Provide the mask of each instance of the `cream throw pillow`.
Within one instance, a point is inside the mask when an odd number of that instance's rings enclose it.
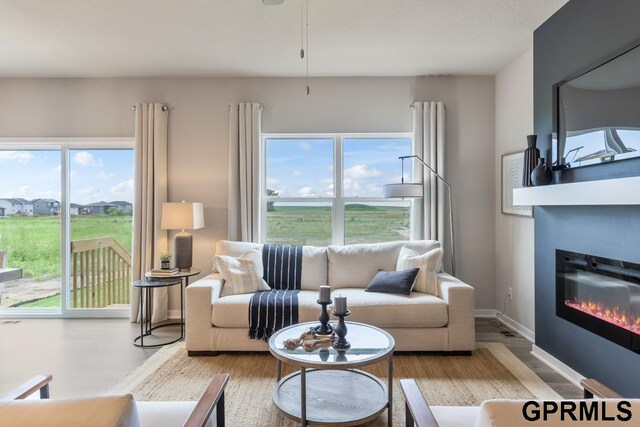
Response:
[[[405,245],[401,248],[396,265],[396,271],[400,271],[412,268],[418,268],[420,269],[412,290],[418,292],[430,294],[437,296],[437,273],[442,269],[443,248],[434,249],[422,255]]]
[[[231,295],[251,293],[271,289],[263,279],[262,251],[258,249],[249,251],[238,257],[234,257],[222,255],[215,256],[214,260],[217,267],[224,280],[224,284],[221,291],[221,297]]]

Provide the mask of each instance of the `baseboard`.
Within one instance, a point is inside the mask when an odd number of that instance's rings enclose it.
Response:
[[[574,370],[564,363],[534,344],[532,348],[531,354],[544,363],[559,374],[578,387],[581,388],[580,381],[586,377]]]
[[[498,315],[496,319],[509,328],[513,330],[530,342],[533,343],[535,342],[535,333],[529,329],[525,327],[509,317],[504,315]]]
[[[475,317],[478,318],[493,318],[495,319],[497,315],[497,310],[495,309],[475,309]]]

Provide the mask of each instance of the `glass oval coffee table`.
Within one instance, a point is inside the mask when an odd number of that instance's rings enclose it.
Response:
[[[374,419],[387,409],[388,413],[388,425],[392,426],[392,396],[394,339],[391,335],[379,328],[361,323],[345,322],[348,330],[346,338],[352,346],[348,349],[339,351],[331,347],[318,349],[308,352],[301,347],[291,351],[285,347],[283,342],[288,339],[296,339],[311,327],[317,326],[319,322],[309,322],[291,326],[280,330],[273,334],[269,341],[269,350],[276,359],[276,366],[278,383],[273,395],[275,405],[286,416],[301,423],[302,426],[311,425],[359,425]],[[383,381],[371,374],[354,368],[372,364],[385,359],[388,363],[388,381],[386,387]],[[281,378],[281,362],[298,367],[299,371]],[[332,327],[336,328],[337,322],[331,322]]]

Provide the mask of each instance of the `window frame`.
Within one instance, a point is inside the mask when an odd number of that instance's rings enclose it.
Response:
[[[61,302],[60,307],[50,308],[26,308],[22,309],[6,308],[0,308],[0,319],[8,318],[130,318],[130,308],[85,308],[75,309],[69,307],[69,293],[71,268],[69,257],[71,249],[70,199],[70,177],[69,152],[73,150],[109,150],[126,149],[135,150],[135,137],[45,137],[41,138],[21,137],[1,137],[0,142],[0,150],[59,150],[61,169],[60,176],[60,189],[61,193],[60,208],[60,231],[61,235],[60,244],[60,259],[61,267],[60,288]]]
[[[345,139],[392,139],[409,138],[411,146],[411,153],[415,153],[415,143],[412,132],[393,132],[353,133],[338,132],[334,133],[262,133],[260,137],[260,161],[259,186],[260,190],[259,201],[259,242],[266,243],[267,231],[267,202],[323,202],[332,204],[332,233],[330,245],[345,245],[345,206],[349,203],[375,203],[389,201],[383,197],[348,197],[343,194],[344,181],[343,183],[344,160],[343,151]],[[267,164],[266,151],[266,143],[267,139],[332,139],[334,154],[333,165],[334,197],[275,197],[266,195]],[[414,200],[410,200],[409,210],[411,229],[415,226],[414,213]],[[398,171],[402,165],[398,159]],[[412,231],[409,236],[414,236]],[[413,161],[411,167],[413,173]]]

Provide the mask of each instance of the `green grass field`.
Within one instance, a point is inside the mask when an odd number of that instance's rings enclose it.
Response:
[[[0,218],[0,249],[8,251],[8,266],[23,268],[23,277],[31,277],[37,280],[60,278],[60,217],[21,217],[17,216]],[[332,209],[327,206],[276,206],[275,210],[267,214],[267,239],[270,243],[316,245],[321,246],[332,244]],[[401,240],[408,239],[409,227],[409,207],[391,206],[376,206],[352,203],[345,207],[345,244]],[[77,240],[109,236],[113,237],[127,252],[131,253],[132,217],[128,216],[95,215],[71,217],[71,240]],[[60,307],[60,294],[22,304],[21,307]]]
[[[51,279],[60,277],[60,218],[51,216],[27,217],[13,216],[0,218],[0,249],[8,253],[8,266],[23,268],[23,277],[32,277],[39,280]],[[71,240],[77,240],[109,236],[113,237],[127,252],[131,253],[132,237],[132,216],[123,216],[97,215],[93,216],[75,216],[71,218]]]
[[[331,244],[332,228],[332,209],[328,206],[276,206],[274,211],[267,213],[267,241],[270,243],[316,245],[322,246]],[[345,214],[345,244],[403,240],[408,238],[410,223],[409,208],[399,206],[374,206],[354,203],[346,205]]]

